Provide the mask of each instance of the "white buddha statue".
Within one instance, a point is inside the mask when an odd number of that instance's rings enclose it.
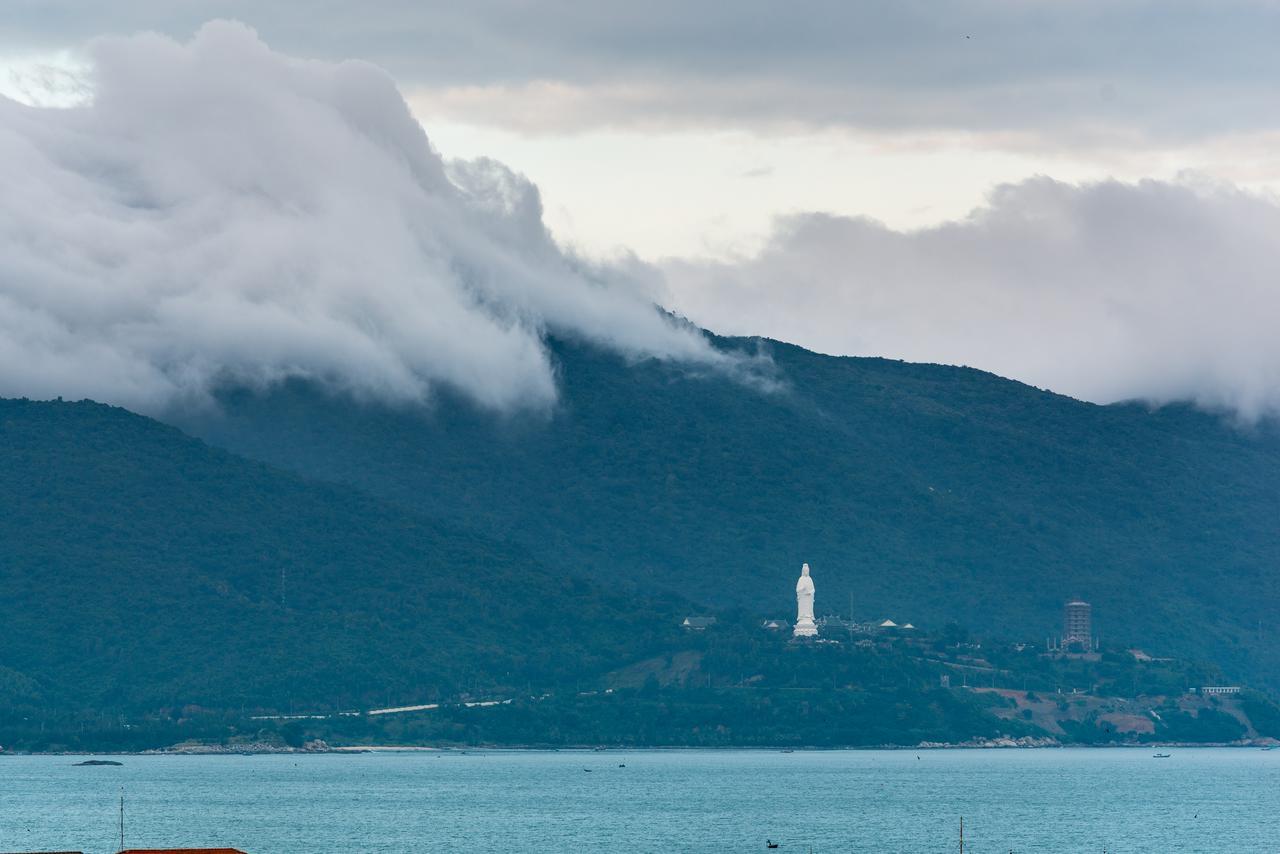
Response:
[[[802,568],[802,572],[796,586],[798,613],[793,633],[793,637],[813,637],[817,635],[818,631],[814,621],[814,606],[815,588],[810,573],[809,565],[805,563]]]

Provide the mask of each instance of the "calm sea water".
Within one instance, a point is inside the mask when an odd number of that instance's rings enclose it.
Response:
[[[74,767],[81,757],[0,756],[0,851],[79,850],[92,854],[116,851],[119,790],[126,792],[126,843],[132,847],[230,845],[254,854],[322,854],[332,852],[764,851],[766,838],[781,842],[780,852],[955,852],[959,819],[964,816],[967,852],[1280,852],[1280,752],[1243,749],[1173,749],[1171,759],[1153,759],[1151,749],[1064,750],[1000,750],[781,752],[718,751],[494,752],[285,756],[124,756],[122,767]]]

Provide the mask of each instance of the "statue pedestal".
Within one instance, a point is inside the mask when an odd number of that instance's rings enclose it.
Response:
[[[812,619],[806,618],[800,618],[795,625],[793,633],[793,637],[815,637],[819,634],[816,626]]]

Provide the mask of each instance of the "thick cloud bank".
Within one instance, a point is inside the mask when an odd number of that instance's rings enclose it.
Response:
[[[1100,403],[1135,398],[1161,402],[1188,398],[1206,406],[1232,408],[1247,418],[1280,414],[1280,202],[1223,186],[1157,182],[1069,185],[1042,178],[999,188],[984,207],[965,220],[917,232],[895,232],[874,221],[810,214],[786,218],[760,254],[731,263],[672,262],[665,265],[674,306],[696,321],[726,333],[764,334],[832,353],[889,356],[910,360],[970,365]]]
[[[311,377],[343,391],[394,401],[421,401],[440,385],[458,389],[486,407],[539,406],[555,399],[554,374],[541,338],[547,330],[590,338],[627,354],[715,362],[718,358],[696,331],[670,321],[633,282],[617,270],[590,266],[558,250],[543,225],[539,195],[530,183],[495,162],[446,163],[434,152],[388,76],[366,63],[304,63],[273,53],[245,26],[214,22],[185,45],[154,34],[94,43],[92,101],[71,109],[38,108],[0,100],[0,395],[93,397],[148,411],[203,401],[220,382],[267,384],[290,376]]]

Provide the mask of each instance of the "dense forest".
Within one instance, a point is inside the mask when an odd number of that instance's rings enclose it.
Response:
[[[675,601],[623,596],[535,561],[523,549],[437,523],[346,489],[312,482],[212,448],[174,429],[119,409],[92,403],[0,401],[0,682],[0,704],[131,712],[165,707],[326,708],[429,701],[464,693],[549,687],[665,645],[683,612]]]
[[[652,360],[633,361],[574,341],[554,340],[562,397],[552,412],[493,415],[442,394],[433,406],[415,410],[354,403],[296,382],[265,393],[228,389],[219,413],[173,418],[215,444],[310,476],[357,487],[388,502],[519,543],[537,557],[619,589],[678,591],[710,606],[738,605],[782,617],[793,607],[791,587],[802,560],[813,565],[820,610],[865,619],[889,615],[936,627],[950,621],[1012,636],[1043,637],[1058,629],[1062,601],[1078,595],[1094,602],[1096,629],[1103,637],[1173,655],[1214,659],[1242,677],[1280,690],[1280,489],[1280,433],[1274,424],[1244,425],[1184,406],[1091,405],[971,369],[862,358],[834,358],[768,340],[716,339],[722,349],[744,353],[754,366],[748,379]]]
[[[355,714],[310,735],[406,741],[713,744],[822,743],[907,743],[1022,732],[1091,743],[1132,710],[1093,707],[1058,712],[1045,695],[1064,689],[1160,697],[1153,730],[1132,737],[1234,740],[1245,723],[1221,710],[1166,699],[1218,678],[1273,693],[1280,687],[1280,652],[1274,616],[1280,603],[1280,438],[1273,424],[1242,425],[1184,407],[1092,406],[969,369],[826,357],[771,342],[718,339],[753,361],[750,376],[708,373],[654,360],[629,361],[572,341],[554,340],[562,398],[551,412],[493,415],[443,394],[427,408],[384,408],[292,382],[265,392],[226,388],[216,410],[170,414],[180,428],[92,402],[0,400],[0,744],[153,746],[187,737],[297,739],[308,733],[251,723],[260,714],[319,713],[438,701],[437,714],[377,721]],[[1077,594],[1094,602],[1094,628],[1110,652],[1088,673],[988,645],[990,681],[944,688],[937,680],[963,661],[842,645],[843,653],[770,644],[758,621],[792,614],[794,578],[801,560],[813,565],[820,613],[915,622],[926,637],[954,633],[1038,642],[1059,629],[1062,599]],[[1121,654],[1130,645],[1196,665],[1138,670]],[[678,623],[697,612],[721,615],[716,631],[690,637]],[[1242,719],[1271,721],[1271,702],[1258,693]],[[512,702],[489,709],[461,703],[495,696]]]

